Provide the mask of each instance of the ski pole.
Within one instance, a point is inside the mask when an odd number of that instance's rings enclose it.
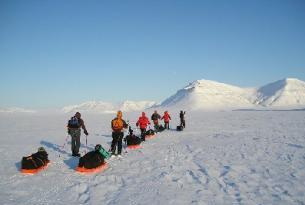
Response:
[[[60,145],[61,151],[62,152],[64,152],[64,149],[67,143],[69,136],[70,135],[67,135],[63,145],[61,147]],[[59,156],[60,158],[60,154],[59,152]]]
[[[87,134],[86,137],[86,144],[85,155],[87,152],[88,147],[87,144]]]
[[[61,147],[62,150],[62,152],[65,147],[67,143],[69,135],[67,135],[64,143]]]

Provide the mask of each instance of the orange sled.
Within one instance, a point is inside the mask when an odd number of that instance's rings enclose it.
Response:
[[[97,173],[103,171],[108,168],[108,164],[106,162],[101,165],[95,168],[89,169],[82,167],[76,167],[76,171],[80,173],[86,174]]]
[[[147,135],[146,134],[145,139],[151,139],[155,137],[155,133],[154,135]]]
[[[131,145],[127,146],[128,149],[132,150],[142,148],[141,145]]]
[[[46,169],[48,165],[50,162],[49,162],[44,166],[40,167],[36,169],[23,169],[19,170],[22,172],[20,173],[26,174],[33,175],[41,171],[42,170]]]

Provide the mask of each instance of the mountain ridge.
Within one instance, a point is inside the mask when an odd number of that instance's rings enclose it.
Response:
[[[194,110],[207,109],[225,109],[265,107],[273,108],[284,107],[296,107],[305,106],[305,82],[295,78],[286,78],[265,85],[257,88],[243,88],[236,86],[204,79],[193,81],[183,88],[179,90],[173,95],[163,101],[160,105],[160,107]]]
[[[117,104],[101,101],[87,101],[79,104],[65,106],[59,111],[65,113],[69,113],[78,111],[92,113],[114,113],[118,110],[121,110],[125,112],[140,111],[148,109],[162,109],[197,110],[223,110],[246,109],[269,109],[294,109],[305,108],[305,82],[295,78],[286,78],[255,88],[244,88],[237,86],[210,80],[203,79],[194,81],[189,83],[181,89],[160,103],[156,103],[155,101],[135,101],[127,100]],[[38,111],[21,108],[15,108],[13,107],[0,109],[0,113],[36,113]]]

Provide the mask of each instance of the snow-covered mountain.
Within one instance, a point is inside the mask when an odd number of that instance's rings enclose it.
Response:
[[[191,83],[182,89],[176,91],[178,92],[161,103],[160,107],[183,109],[187,110],[210,109],[254,108],[261,107],[268,107],[272,108],[281,107],[283,108],[288,107],[300,107],[305,106],[305,82],[296,79],[288,78],[257,88],[242,88],[226,84],[208,80],[198,80]]]
[[[256,104],[259,104],[264,106],[281,107],[295,107],[304,106],[305,104],[305,82],[292,78],[289,78],[281,80],[271,83],[262,87],[257,90],[257,97]]]
[[[62,110],[66,113],[75,112],[77,111],[82,112],[101,113],[109,113],[113,112],[115,108],[114,107],[111,103],[100,101],[89,101],[77,105],[73,105],[65,106]]]
[[[125,112],[136,111],[140,111],[151,107],[155,105],[157,103],[153,101],[125,101],[119,105],[119,109],[116,110],[120,110]]]
[[[98,113],[114,113],[118,111],[116,110],[121,110],[125,112],[136,111],[143,110],[152,106],[156,103],[152,101],[124,101],[123,103],[117,104],[113,104],[108,102],[98,101],[89,101],[78,105],[74,105],[66,106],[62,109],[65,113],[75,112],[77,111],[81,112]]]
[[[204,109],[223,108],[227,107],[234,108],[244,108],[253,106],[251,99],[252,93],[255,91],[252,89],[243,89],[238,87],[217,82],[208,80],[197,80],[180,90],[174,95],[170,97],[160,104],[163,107],[176,107],[191,110]]]
[[[209,80],[197,80],[184,87],[158,105],[155,101],[125,101],[121,103],[114,104],[109,102],[99,101],[90,101],[75,105],[65,106],[62,110],[63,112],[68,113],[79,111],[89,113],[114,113],[118,110],[121,110],[125,112],[140,111],[150,108],[154,108],[184,110],[219,110],[269,108],[267,109],[283,109],[305,108],[305,82],[294,78],[287,78],[256,88],[242,88],[235,86]],[[21,108],[0,108],[0,113],[33,113],[38,111]]]

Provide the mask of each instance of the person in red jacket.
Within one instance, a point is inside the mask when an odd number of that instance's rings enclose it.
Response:
[[[165,129],[169,129],[169,122],[171,119],[170,115],[169,115],[168,111],[165,111],[163,117],[162,116],[161,121],[163,118],[165,125]]]
[[[145,135],[147,126],[150,124],[149,119],[146,117],[145,112],[142,112],[142,116],[140,117],[139,118],[136,124],[137,127],[140,126],[141,133],[141,137],[142,141],[145,141]]]

